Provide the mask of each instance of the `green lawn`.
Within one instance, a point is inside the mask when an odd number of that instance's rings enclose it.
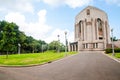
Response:
[[[115,58],[120,58],[120,53],[115,53],[115,57],[114,55]],[[112,56],[112,53],[108,54]]]
[[[6,59],[6,55],[4,55],[0,56],[0,65],[3,66],[26,66],[35,65],[42,64],[52,61],[57,60],[66,56],[65,53],[66,52],[59,53],[55,53],[51,51],[48,51],[44,53],[35,53],[27,54],[23,54],[17,55],[19,54],[13,55],[9,55],[8,59]],[[78,53],[76,52],[67,52],[67,56]]]

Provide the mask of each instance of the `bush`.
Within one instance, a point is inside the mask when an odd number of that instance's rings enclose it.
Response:
[[[115,52],[118,53],[120,52],[120,48],[115,48]]]
[[[107,53],[112,53],[112,48],[109,48],[105,50],[106,53],[109,54]],[[117,53],[120,52],[120,48],[116,48],[113,50]]]
[[[105,50],[105,51],[108,55],[108,53],[112,53],[112,49],[110,48],[106,49]]]

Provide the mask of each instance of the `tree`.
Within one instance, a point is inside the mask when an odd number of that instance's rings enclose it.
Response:
[[[22,32],[19,30],[19,26],[12,22],[13,23],[10,23],[6,21],[0,21],[0,53],[5,53],[3,52],[7,53],[6,59],[8,57],[8,53],[17,53],[18,48],[18,44],[22,45],[21,46],[21,50],[23,53],[40,52],[42,51],[42,45],[47,45],[47,44],[46,42],[41,40],[37,40],[30,36],[26,36],[24,32]],[[48,46],[44,46],[44,51],[48,49]]]
[[[44,41],[40,40],[36,41],[40,44],[36,46],[38,47],[36,47],[38,51],[36,52],[43,52],[47,50],[48,48],[48,44]]]
[[[25,46],[24,42],[26,39],[26,34],[25,36],[24,32],[19,31],[18,35],[18,39],[17,44],[18,44],[18,48],[20,48],[20,53],[23,52],[24,52],[24,46]]]
[[[49,50],[55,50],[57,52],[59,48],[59,51],[65,51],[65,46],[61,43],[58,41],[51,41],[53,42],[49,43]]]
[[[36,52],[42,52],[42,45],[47,45],[48,44],[44,41],[39,40],[35,40],[33,37],[29,36],[27,36],[25,41],[24,42],[24,50],[27,52],[35,53]],[[44,48],[44,51],[48,50],[46,49],[48,48]],[[46,47],[47,47],[48,46],[46,46]]]
[[[115,37],[113,37],[113,41],[117,41],[119,40]],[[112,42],[112,38],[111,36],[111,40]]]
[[[49,45],[49,50],[57,50],[57,48],[59,45],[58,41],[52,41]]]
[[[0,21],[0,52],[4,51],[3,50],[3,41],[4,43],[3,37],[3,33],[4,33],[3,29],[6,25],[7,24],[9,23],[5,21]]]
[[[8,24],[10,23],[6,24],[4,28],[3,29],[4,33],[3,31],[3,36],[2,45],[5,52],[6,50],[7,54],[6,58],[8,58],[8,53],[11,52],[17,52],[17,46],[16,42],[18,41],[16,35],[17,37],[17,31],[15,30],[18,30],[18,26],[15,25],[17,24],[12,23]]]

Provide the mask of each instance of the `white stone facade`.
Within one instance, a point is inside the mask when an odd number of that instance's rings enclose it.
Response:
[[[110,30],[108,20],[107,14],[103,11],[97,8],[90,6],[89,6],[87,7],[80,12],[75,18],[75,41],[74,43],[70,43],[69,50],[72,51],[90,50],[102,50],[106,49],[108,43],[109,44],[111,43],[110,38]]]

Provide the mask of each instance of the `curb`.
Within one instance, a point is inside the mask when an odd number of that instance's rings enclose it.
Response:
[[[65,55],[63,58],[51,61],[46,62],[42,64],[35,64],[31,65],[33,64],[29,65],[19,66],[20,65],[16,66],[14,65],[12,66],[4,65],[0,65],[0,67],[4,67],[13,68],[19,68],[28,67],[41,66],[47,64],[49,64],[55,62],[60,61],[67,58],[77,55],[78,53],[70,55]]]
[[[46,63],[40,64],[27,65],[22,66],[16,65],[18,66],[13,65],[13,66],[4,65],[0,65],[0,67],[4,67],[8,68],[6,67],[11,68],[17,68],[30,67],[39,66],[44,65],[49,63],[47,61]]]
[[[104,55],[110,58],[119,63],[120,63],[120,60],[117,59],[112,56],[109,55],[104,53],[103,51],[103,55]]]

